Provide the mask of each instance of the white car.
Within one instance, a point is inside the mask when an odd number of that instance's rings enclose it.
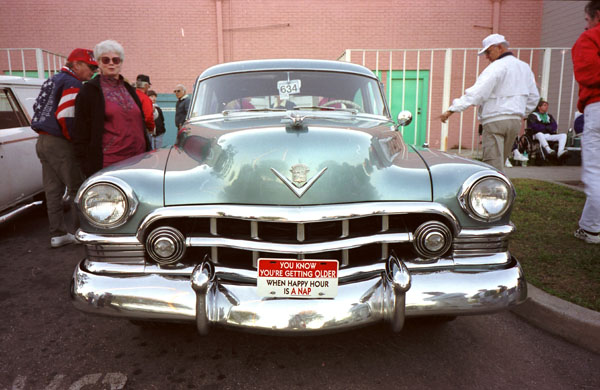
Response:
[[[38,198],[43,192],[42,167],[36,153],[37,133],[31,129],[31,119],[33,115],[33,106],[42,84],[46,80],[11,76],[0,76],[0,224],[32,206],[42,204]]]

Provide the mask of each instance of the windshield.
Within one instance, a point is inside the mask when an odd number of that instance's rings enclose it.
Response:
[[[378,83],[375,79],[348,73],[318,71],[262,71],[223,75],[204,80],[198,86],[195,104],[191,113],[191,117],[221,113],[226,114],[238,111],[321,110],[325,111],[340,110],[384,116],[388,116],[385,107]]]

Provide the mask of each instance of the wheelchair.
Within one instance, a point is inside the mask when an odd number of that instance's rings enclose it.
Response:
[[[551,165],[562,165],[562,161],[556,157],[558,150],[558,141],[548,141],[548,145],[553,149],[555,153],[551,155],[548,155],[535,137],[531,128],[525,128],[524,134],[517,138],[517,148],[521,154],[527,154],[529,158],[528,163],[530,165],[538,166]]]

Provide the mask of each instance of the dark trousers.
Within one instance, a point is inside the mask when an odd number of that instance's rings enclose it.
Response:
[[[76,162],[72,144],[64,138],[40,133],[36,146],[36,151],[42,165],[43,184],[45,193],[50,232],[51,236],[60,236],[68,232],[73,234],[78,227],[73,201],[78,190],[83,181],[83,176]],[[67,204],[63,204],[63,197],[66,188]]]

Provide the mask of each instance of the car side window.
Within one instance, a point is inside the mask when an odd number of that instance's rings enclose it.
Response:
[[[2,88],[0,91],[0,129],[13,128],[17,127],[30,126],[25,116],[9,88]]]

